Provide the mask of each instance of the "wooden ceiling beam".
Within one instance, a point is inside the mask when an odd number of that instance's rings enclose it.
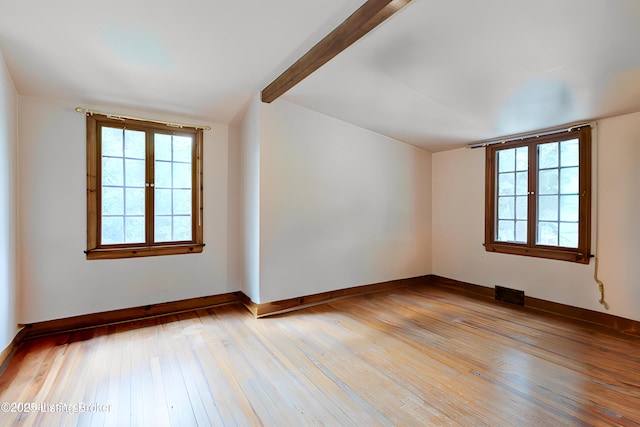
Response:
[[[299,59],[271,83],[261,91],[261,100],[266,103],[272,102],[330,60],[408,4],[412,0],[368,0],[350,16]]]

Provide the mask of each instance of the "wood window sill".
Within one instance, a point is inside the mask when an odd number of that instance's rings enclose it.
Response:
[[[98,248],[85,251],[87,260],[104,259],[135,258],[141,257],[158,256],[198,253],[203,252],[204,244],[175,244],[177,245],[155,246],[127,247],[125,248],[120,247],[116,248]]]

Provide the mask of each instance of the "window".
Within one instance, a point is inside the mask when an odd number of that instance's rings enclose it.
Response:
[[[532,256],[578,262],[587,264],[590,258],[591,168],[590,127],[586,126],[575,130],[488,146],[486,150],[486,206],[485,247],[487,251]]]
[[[89,113],[87,122],[87,259],[121,258],[202,252],[204,246],[202,236],[202,130],[172,127],[160,124],[128,119],[117,119]]]

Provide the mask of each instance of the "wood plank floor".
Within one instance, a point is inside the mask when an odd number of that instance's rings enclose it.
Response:
[[[0,380],[0,401],[19,409],[20,402],[50,405],[46,412],[0,413],[0,426],[257,426],[329,426],[421,425],[491,426],[640,425],[640,339],[591,325],[443,289],[419,286],[341,300],[292,313],[256,320],[240,305],[222,306],[200,311],[30,340],[23,344]],[[56,411],[54,404],[87,405],[84,412]]]

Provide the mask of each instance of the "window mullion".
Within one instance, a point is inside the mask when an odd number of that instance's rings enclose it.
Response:
[[[527,247],[533,247],[536,245],[537,215],[537,175],[538,171],[537,146],[535,143],[528,144],[529,153],[528,162],[528,177],[529,181],[528,198],[528,238]]]
[[[123,224],[124,240],[126,243],[127,239],[128,224],[127,219],[127,196],[126,198],[127,190],[127,179],[126,156],[126,145],[127,147],[126,129],[124,126],[121,130],[121,137],[123,145],[122,149],[123,149],[121,162],[123,174],[122,179],[123,203],[123,215],[122,220]]]
[[[146,176],[146,194],[145,219],[146,242],[149,247],[154,243],[153,235],[154,237],[154,218],[153,214],[154,210],[154,201],[155,197],[154,188],[154,145],[153,132],[147,130],[146,139],[147,143]]]
[[[557,191],[554,195],[556,196],[557,203],[556,210],[556,214],[557,238],[554,246],[560,247],[561,219],[560,211],[561,189],[561,176],[562,172],[561,159],[561,142],[558,142],[558,156],[557,177],[556,181]]]

